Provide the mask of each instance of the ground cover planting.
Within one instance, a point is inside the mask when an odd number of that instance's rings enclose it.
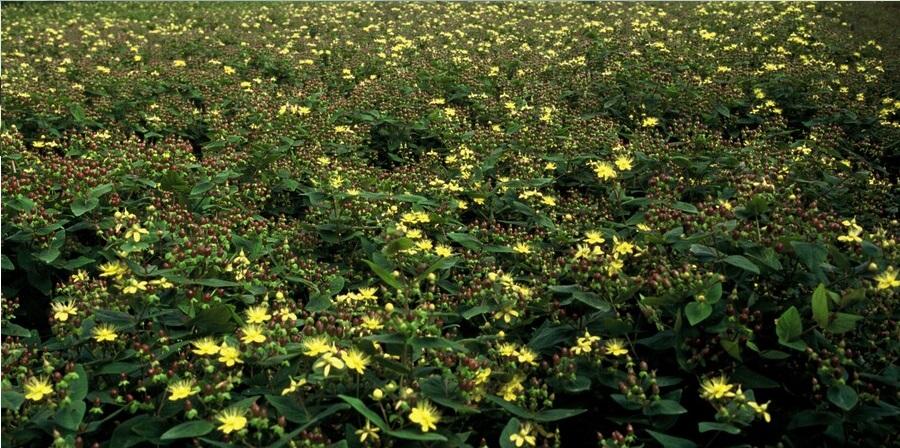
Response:
[[[889,446],[897,444],[900,337],[897,167],[900,115],[893,49],[862,36],[844,19],[853,4],[807,3],[170,3],[4,4],[2,10],[2,124],[2,445],[8,446],[105,447],[171,446],[324,447],[546,447]]]

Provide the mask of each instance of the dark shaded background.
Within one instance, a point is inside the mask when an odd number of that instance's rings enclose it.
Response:
[[[885,72],[887,79],[895,89],[900,89],[900,36],[900,2],[852,2],[845,4],[843,18],[859,36],[867,40],[873,39],[882,46]]]

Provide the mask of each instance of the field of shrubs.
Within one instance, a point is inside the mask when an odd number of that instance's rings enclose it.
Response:
[[[553,447],[896,446],[900,441],[900,251],[897,232],[900,99],[885,70],[888,49],[858,35],[842,18],[852,4],[808,3],[271,3],[91,3],[83,4],[4,4],[2,28],[2,444],[6,447]]]

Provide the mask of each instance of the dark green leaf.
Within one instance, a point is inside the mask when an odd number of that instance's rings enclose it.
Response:
[[[690,302],[685,307],[685,315],[692,326],[693,326],[701,322],[711,315],[712,311],[712,306],[704,302]]]
[[[646,430],[650,435],[665,448],[697,448],[697,445],[693,442],[687,439],[672,436],[650,430]]]
[[[698,429],[701,433],[705,432],[714,431],[726,432],[726,433],[735,435],[740,433],[740,429],[733,425],[725,423],[709,422],[700,422],[698,425]]]
[[[723,260],[724,262],[737,267],[756,274],[760,274],[759,268],[755,264],[745,257],[738,255],[732,255],[727,257]]]
[[[853,388],[844,384],[836,384],[828,388],[827,396],[830,402],[831,402],[843,410],[848,411],[855,407],[858,402],[858,394]]]
[[[0,394],[0,406],[4,409],[9,409],[14,411],[18,410],[20,406],[24,403],[25,399],[24,394],[8,389],[4,389]]]
[[[644,413],[649,416],[658,415],[679,415],[687,412],[687,410],[676,401],[663,399],[663,400],[654,401],[646,408]]]
[[[92,197],[85,198],[79,197],[72,201],[70,206],[72,213],[76,216],[80,216],[96,208],[99,204],[99,199]]]
[[[172,440],[186,438],[192,438],[205,435],[211,432],[216,427],[211,423],[204,420],[200,420],[196,421],[190,421],[179,424],[171,428],[161,435],[160,440]]]
[[[803,333],[803,326],[799,311],[794,307],[792,306],[779,317],[776,322],[776,333],[779,339],[779,342],[785,345],[801,350],[803,349],[790,344]]]
[[[812,311],[814,319],[821,328],[827,328],[829,321],[829,307],[827,291],[824,284],[819,283],[812,296]]]
[[[379,276],[384,283],[398,290],[404,288],[400,282],[393,274],[383,267],[369,260],[363,260],[372,270],[375,274]]]

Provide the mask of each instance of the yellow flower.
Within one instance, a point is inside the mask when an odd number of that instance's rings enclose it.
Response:
[[[623,356],[628,354],[628,350],[626,349],[621,341],[617,339],[613,339],[605,342],[605,353],[609,355],[616,356]]]
[[[746,403],[758,414],[762,416],[767,423],[771,422],[771,415],[767,412],[767,408],[770,402],[765,403],[761,405],[754,401],[750,401]]]
[[[218,344],[211,338],[205,338],[192,342],[192,346],[196,347],[193,351],[194,354],[205,356],[210,356],[218,354],[220,349]]]
[[[266,336],[264,335],[260,326],[255,324],[245,326],[242,329],[243,336],[242,334],[241,340],[246,344],[255,343],[262,343],[266,341]]]
[[[360,299],[365,300],[377,300],[377,294],[376,296],[377,289],[373,287],[368,288],[360,288],[358,291],[358,295]]]
[[[504,400],[512,402],[516,401],[520,394],[524,391],[524,387],[522,385],[522,380],[525,378],[516,374],[509,382],[502,386],[500,390],[500,394]]]
[[[492,368],[488,368],[484,369],[480,369],[477,373],[474,379],[475,386],[479,386],[485,384],[486,384],[490,377],[492,372]]]
[[[585,237],[584,241],[589,244],[596,245],[601,244],[605,242],[605,240],[601,233],[597,231],[589,231],[585,233]]]
[[[370,358],[354,348],[350,350],[341,353],[341,358],[349,369],[354,370],[359,374],[364,373],[365,368],[370,362]]]
[[[900,286],[900,280],[897,279],[897,271],[893,267],[889,267],[883,272],[875,277],[877,284],[876,288],[879,290],[894,288]]]
[[[727,397],[733,397],[736,395],[733,391],[734,385],[729,384],[727,378],[723,376],[717,377],[705,380],[701,384],[701,397],[708,399],[721,399]]]
[[[514,356],[518,351],[515,344],[511,343],[502,343],[498,348],[498,353],[502,356]]]
[[[633,160],[629,156],[621,155],[616,158],[615,163],[616,167],[621,171],[628,171],[632,169],[633,165],[632,166]]]
[[[641,123],[643,127],[651,127],[656,126],[659,122],[658,118],[652,117],[645,117]]]
[[[101,324],[94,327],[92,331],[93,338],[98,342],[112,342],[116,340],[118,336],[116,332],[116,327],[112,325],[105,324]]]
[[[517,310],[511,306],[508,306],[494,313],[494,317],[498,319],[502,319],[506,323],[510,323],[512,319],[519,317],[520,314],[518,310]]]
[[[514,252],[521,254],[527,254],[531,253],[531,249],[530,247],[527,243],[519,242],[520,243],[516,243],[513,247]]]
[[[376,316],[367,316],[362,316],[362,326],[369,330],[373,331],[382,329],[383,325],[380,319]]]
[[[305,355],[313,357],[333,351],[333,346],[328,344],[328,340],[323,336],[317,336],[304,339],[303,344]]]
[[[449,257],[453,255],[452,250],[451,248],[445,245],[439,245],[435,247],[435,253],[439,256],[445,258]]]
[[[173,66],[177,68],[180,67],[184,67],[187,65],[185,60],[174,60],[173,62]]]
[[[373,441],[379,441],[379,436],[378,434],[379,428],[371,426],[371,422],[367,419],[365,427],[355,431],[359,438],[360,443],[365,442],[366,439],[370,439]]]
[[[240,358],[240,351],[236,348],[228,345],[228,344],[224,342],[219,348],[219,356],[218,361],[227,365],[225,366],[231,367],[238,363],[244,363]]]
[[[147,291],[147,281],[140,281],[134,278],[130,278],[128,284],[128,285],[123,287],[121,291],[125,294],[135,294],[140,291]]]
[[[613,252],[619,255],[628,255],[634,253],[635,246],[628,242],[623,240],[621,241],[615,236],[613,243],[614,247]]]
[[[613,179],[617,177],[617,173],[611,164],[607,162],[595,162],[591,164],[595,174],[598,178],[602,180],[606,180]]]
[[[267,307],[263,306],[257,306],[255,307],[251,307],[246,310],[245,314],[248,323],[253,324],[260,324],[265,322],[269,320],[272,316],[268,312]]]
[[[235,408],[229,408],[215,418],[222,424],[218,427],[223,433],[228,434],[234,431],[239,431],[245,428],[248,420],[243,415],[245,411]]]
[[[517,351],[517,358],[518,362],[533,365],[537,365],[536,359],[537,357],[536,353],[526,347],[524,347]]]
[[[863,231],[863,228],[857,224],[855,218],[851,221],[846,220],[841,223],[848,228],[847,235],[838,236],[839,241],[850,243],[861,243],[863,239],[859,238]]]
[[[290,320],[296,321],[298,318],[296,314],[289,309],[287,308],[281,308],[283,309],[279,310],[279,314],[281,317],[282,322],[292,321]]]
[[[61,322],[64,322],[68,320],[69,316],[77,315],[78,311],[74,304],[74,301],[70,300],[67,302],[53,302],[51,305],[53,313],[54,319]]]
[[[621,272],[624,267],[624,262],[618,258],[614,258],[609,261],[606,267],[607,274],[610,276],[615,276]]]
[[[125,238],[133,240],[135,242],[140,242],[142,235],[146,235],[149,234],[149,231],[141,227],[136,222],[125,234]]]
[[[284,396],[297,391],[303,385],[307,384],[306,378],[302,378],[299,380],[295,380],[292,378],[290,378],[290,385],[282,391],[281,395]]]
[[[313,366],[314,368],[323,370],[323,376],[326,377],[328,376],[332,367],[338,370],[342,370],[345,366],[344,362],[333,354],[332,352],[326,352]]]
[[[236,71],[235,69],[231,67],[226,65],[227,66],[223,66],[223,70],[225,74],[230,75],[235,73]]]
[[[34,401],[39,401],[43,399],[45,395],[49,395],[53,393],[53,388],[48,377],[32,377],[27,380],[24,385],[25,398]]]
[[[413,423],[420,425],[421,431],[426,432],[436,429],[436,424],[440,422],[441,416],[437,409],[427,401],[419,401],[411,411],[408,419]]]
[[[169,401],[175,401],[180,400],[188,397],[194,395],[199,392],[199,388],[195,388],[193,380],[182,380],[177,382],[176,382],[168,387],[170,394]]]
[[[536,437],[533,433],[533,425],[529,422],[525,422],[520,427],[519,432],[509,435],[509,440],[518,448],[525,445],[532,446],[536,446]]]
[[[99,277],[113,277],[118,280],[121,280],[124,276],[129,271],[126,265],[120,262],[116,261],[103,264],[99,267],[101,272]]]
[[[578,338],[576,342],[576,346],[572,347],[571,351],[576,355],[584,353],[588,353],[592,351],[592,344],[600,340],[600,338],[596,336],[591,335],[586,329],[585,331],[584,336]]]

